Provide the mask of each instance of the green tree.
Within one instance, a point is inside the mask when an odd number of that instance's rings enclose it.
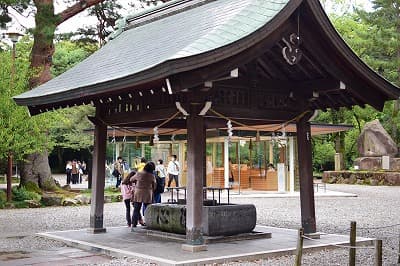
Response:
[[[15,74],[12,73],[12,68],[11,47],[7,50],[0,52],[0,62],[2,62],[0,70],[0,138],[0,160],[3,160],[10,155],[19,161],[23,159],[25,155],[38,151],[42,151],[50,147],[52,143],[48,141],[45,135],[46,128],[41,125],[48,123],[48,115],[34,117],[30,117],[25,107],[17,106],[12,99],[13,96],[21,93],[27,90],[28,86],[27,82],[29,75],[29,51],[31,44],[27,37],[17,45],[18,56],[15,61]],[[40,187],[45,184],[39,183]]]
[[[63,23],[83,11],[99,3],[105,2],[105,0],[81,0],[71,1],[74,3],[59,13],[55,12],[53,0],[4,0],[1,4],[0,24],[3,25],[10,21],[10,16],[8,13],[8,8],[12,8],[18,12],[22,12],[30,8],[35,10],[35,27],[32,31],[33,37],[33,44],[30,55],[30,70],[31,75],[29,79],[29,87],[33,88],[41,84],[46,82],[52,78],[51,72],[51,68],[53,64],[53,57],[55,49],[54,42],[56,28]],[[21,174],[21,181],[25,182],[29,181],[46,183],[54,185],[54,181],[51,177],[51,171],[48,162],[47,152],[42,153],[34,153],[27,155]],[[155,2],[151,0],[149,2]],[[139,1],[144,2],[144,0]]]
[[[36,10],[35,15],[35,27],[32,31],[33,37],[33,43],[30,55],[30,67],[29,88],[33,88],[41,84],[46,82],[52,78],[50,70],[53,62],[54,46],[53,42],[56,28],[61,24],[70,19],[84,10],[103,1],[101,0],[86,0],[74,1],[74,3],[59,13],[55,12],[53,0],[35,0],[31,1],[19,0],[7,0],[2,6],[2,21],[7,20],[8,12],[8,8],[12,8],[20,12],[30,8]],[[46,184],[50,187],[54,187],[55,183],[51,176],[51,172],[48,161],[47,151],[43,152],[35,152],[27,155],[22,166],[21,177],[21,184],[30,181],[40,184]]]

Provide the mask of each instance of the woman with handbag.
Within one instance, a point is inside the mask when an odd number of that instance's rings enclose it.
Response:
[[[146,207],[153,202],[153,194],[156,188],[156,180],[154,175],[155,167],[154,162],[148,162],[144,167],[143,171],[136,173],[130,180],[135,186],[133,198],[134,209],[132,222],[132,226],[136,227],[139,220],[140,222],[140,210],[143,204],[143,211],[145,211]],[[144,222],[140,224],[145,225]]]

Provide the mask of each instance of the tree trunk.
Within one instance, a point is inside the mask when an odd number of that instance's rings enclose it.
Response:
[[[48,190],[52,190],[55,186],[55,182],[51,175],[51,171],[49,165],[48,158],[48,154],[46,150],[42,153],[37,153],[31,154],[26,157],[26,161],[22,164],[20,172],[21,178],[21,186],[28,182],[32,182],[37,184],[41,189]]]
[[[53,0],[35,0],[34,2],[37,9],[35,20],[36,26],[33,33],[34,39],[30,61],[31,62],[30,66],[32,70],[32,75],[29,80],[30,88],[33,88],[48,81],[52,78],[50,70],[52,62],[52,58],[54,51],[53,39],[57,23],[57,18],[54,14],[54,9]],[[35,183],[43,189],[51,189],[55,187],[55,182],[51,175],[51,171],[48,159],[48,154],[47,150],[42,153],[35,153],[27,156],[22,164],[21,175],[21,183],[22,185],[30,181]]]
[[[58,14],[54,14],[54,5],[53,0],[33,0],[36,8],[35,22],[36,26],[33,32],[34,41],[31,53],[30,64],[32,71],[32,75],[29,80],[30,88],[33,88],[48,81],[52,78],[50,70],[52,65],[52,58],[55,50],[53,42],[55,31],[58,25],[71,18],[82,11],[105,0],[90,0],[80,1],[64,10]],[[26,161],[22,164],[21,179],[21,184],[31,181],[37,183],[41,188],[50,189],[55,186],[55,181],[51,176],[51,172],[48,160],[48,152],[44,150],[43,154],[35,153],[27,156]]]

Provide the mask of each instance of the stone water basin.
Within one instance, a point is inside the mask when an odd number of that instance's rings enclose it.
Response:
[[[257,217],[256,213],[256,209],[254,205],[250,204],[237,205],[229,204],[230,205],[207,206],[203,206],[203,234],[206,236],[227,236],[252,232],[256,225],[256,221]],[[145,217],[147,228],[160,231],[181,234],[186,234],[186,206],[184,205],[159,203],[161,204],[153,204],[147,207]]]

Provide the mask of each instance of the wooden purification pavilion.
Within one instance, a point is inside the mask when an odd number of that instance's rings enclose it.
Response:
[[[36,88],[14,98],[19,105],[26,105],[33,116],[53,109],[85,104],[91,104],[96,107],[96,115],[90,119],[95,125],[95,137],[93,167],[93,184],[90,227],[93,232],[106,232],[103,223],[103,201],[107,126],[146,128],[160,127],[187,128],[187,158],[188,168],[186,232],[187,242],[193,246],[203,244],[201,224],[203,177],[205,173],[205,160],[206,128],[217,128],[226,127],[227,120],[232,120],[233,127],[243,124],[247,126],[294,122],[297,128],[300,185],[301,219],[306,234],[316,233],[316,225],[313,186],[310,126],[309,120],[315,110],[320,109],[370,105],[381,111],[386,100],[397,99],[400,95],[399,89],[372,70],[354,54],[334,29],[318,0],[178,0],[121,20],[112,40],[88,58],[63,74]]]

